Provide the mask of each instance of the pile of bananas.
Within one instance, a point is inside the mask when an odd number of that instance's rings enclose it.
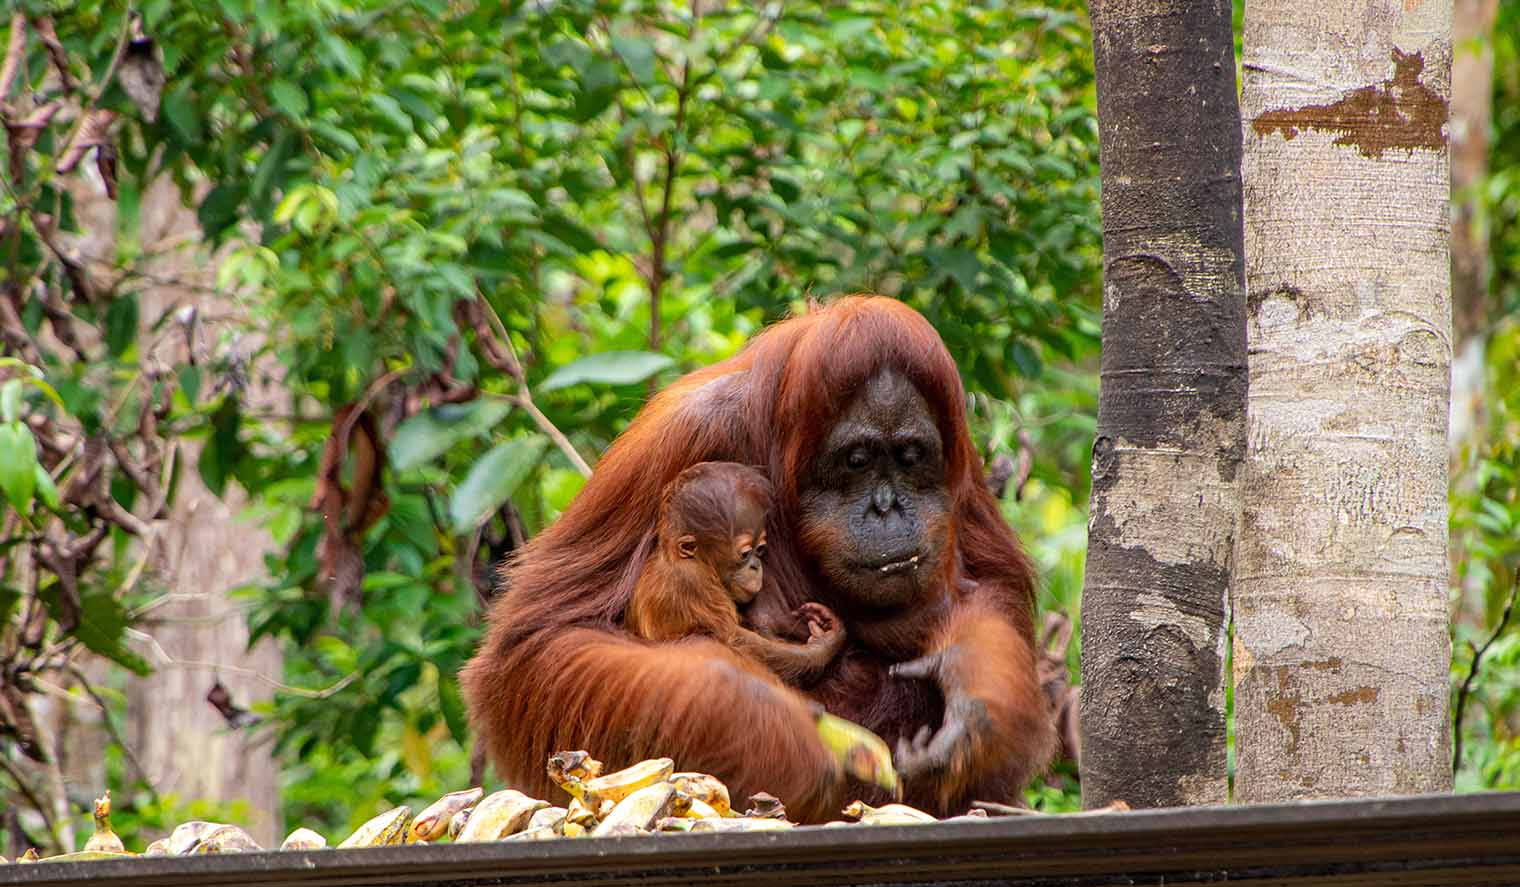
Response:
[[[343,848],[435,843],[447,837],[455,843],[532,840],[685,832],[773,831],[795,828],[779,799],[764,793],[753,795],[743,813],[734,808],[727,786],[710,774],[676,771],[671,758],[650,759],[606,775],[602,764],[583,750],[552,754],[547,763],[548,776],[569,795],[562,807],[509,788],[484,797],[481,787],[449,793],[413,816],[411,807],[399,806],[374,817],[336,846]],[[196,821],[179,825],[169,836],[150,843],[141,856],[185,855],[263,850],[246,831],[234,825]],[[41,859],[33,849],[16,862],[92,860],[133,857],[110,827],[110,792],[94,803],[95,831],[82,851]],[[875,808],[856,800],[843,810],[845,818],[825,826],[909,824],[939,821],[929,814],[898,803]],[[307,828],[297,828],[281,843],[280,850],[317,850],[328,846],[323,836]],[[953,819],[985,818],[982,810]]]

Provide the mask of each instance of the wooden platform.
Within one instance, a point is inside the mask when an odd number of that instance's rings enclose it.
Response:
[[[266,885],[474,885],[584,884],[695,887],[702,885],[1025,885],[1029,886],[1235,884],[1259,885],[1520,885],[1520,792],[1245,807],[1195,808],[1069,817],[1019,817],[968,823],[840,829],[806,828],[784,833],[716,834],[321,851],[0,866],[0,884],[94,884],[258,887]]]

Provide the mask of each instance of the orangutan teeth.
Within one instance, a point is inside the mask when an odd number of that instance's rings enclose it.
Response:
[[[906,560],[890,563],[879,568],[880,573],[887,574],[911,568],[915,572],[918,568],[921,556],[914,556]]]

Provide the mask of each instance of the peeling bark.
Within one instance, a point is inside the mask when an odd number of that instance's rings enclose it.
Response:
[[[1257,0],[1246,8],[1244,43],[1245,194],[1250,382],[1242,522],[1234,593],[1236,752],[1235,797],[1250,802],[1449,790],[1446,440],[1451,336],[1446,106],[1451,93],[1451,0],[1357,0],[1334,4]]]
[[[1100,400],[1082,617],[1081,775],[1084,805],[1092,809],[1120,799],[1137,808],[1226,802],[1224,643],[1231,556],[1239,508],[1235,479],[1244,452],[1245,326],[1240,176],[1241,127],[1236,97],[1230,4],[1226,2],[1165,3],[1105,0],[1092,4],[1099,111],[1105,266]]]

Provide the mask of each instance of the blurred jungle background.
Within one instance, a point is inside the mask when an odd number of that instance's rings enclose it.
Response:
[[[862,290],[893,294],[925,312],[957,358],[970,396],[973,428],[1008,517],[1040,564],[1042,610],[1077,620],[1097,386],[1100,262],[1097,144],[1089,31],[1081,2],[758,2],[358,0],[75,3],[22,0],[4,25],[3,110],[7,134],[0,209],[0,852],[79,845],[91,797],[112,787],[117,832],[134,845],[189,817],[243,823],[266,845],[297,823],[338,834],[392,804],[425,802],[471,779],[471,747],[455,673],[473,648],[496,562],[556,517],[649,392],[685,371],[730,356],[752,333],[819,296]],[[1459,3],[1454,141],[1454,275],[1459,334],[1452,458],[1454,697],[1462,696],[1460,790],[1520,786],[1520,627],[1500,630],[1520,548],[1520,1]],[[1065,763],[1029,799],[1049,811],[1076,807],[1075,768]],[[1074,670],[1077,644],[1051,646]],[[1471,681],[1474,648],[1491,640]]]

